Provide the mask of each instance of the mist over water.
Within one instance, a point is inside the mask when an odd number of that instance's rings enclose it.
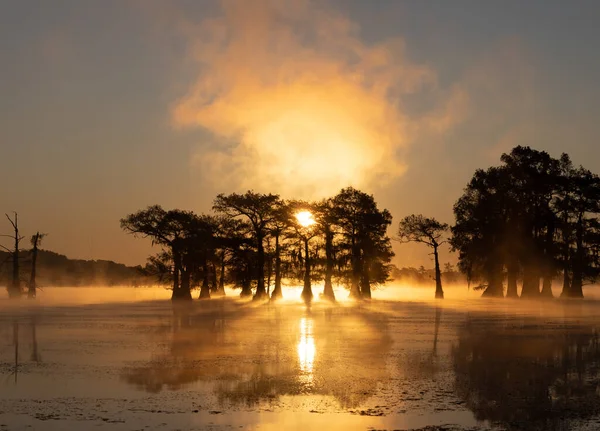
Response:
[[[596,387],[600,384],[600,351],[597,340],[599,302],[595,301],[547,301],[483,300],[464,286],[447,286],[447,300],[432,300],[433,289],[391,285],[373,292],[374,300],[357,302],[345,299],[342,291],[336,292],[337,305],[315,299],[309,307],[299,300],[300,288],[284,288],[284,300],[273,304],[237,299],[237,291],[227,291],[227,298],[181,304],[169,302],[170,292],[162,288],[46,288],[35,301],[0,301],[0,412],[0,423],[13,430],[42,425],[44,429],[138,429],[164,423],[169,428],[185,429],[241,427],[245,429],[444,429],[461,430],[484,429],[593,429],[600,422]]]

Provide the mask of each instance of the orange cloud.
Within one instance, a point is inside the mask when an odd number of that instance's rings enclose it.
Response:
[[[219,16],[205,19],[198,26],[188,22],[184,27],[191,40],[191,52],[198,65],[198,77],[188,92],[173,105],[173,122],[178,127],[198,127],[210,131],[214,139],[210,149],[202,148],[193,159],[206,175],[224,189],[244,189],[269,190],[300,197],[313,198],[331,194],[348,185],[369,188],[374,184],[383,185],[402,174],[405,167],[398,153],[424,128],[441,133],[455,123],[456,113],[463,110],[467,97],[459,91],[453,91],[447,101],[419,119],[410,118],[402,102],[404,96],[436,88],[436,73],[428,67],[408,60],[404,40],[397,38],[370,45],[361,40],[358,26],[342,14],[318,2],[306,0],[255,0],[251,2],[230,0],[222,2]]]

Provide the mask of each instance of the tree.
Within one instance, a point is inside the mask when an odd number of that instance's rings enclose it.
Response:
[[[598,216],[600,212],[600,177],[581,167],[576,169],[568,165],[565,174],[565,181],[563,181],[560,195],[555,201],[558,215],[559,227],[562,231],[562,243],[559,247],[562,251],[560,258],[564,271],[562,296],[580,298],[584,296],[582,288],[585,282],[594,282],[600,274],[600,259],[597,252],[600,245],[600,221]]]
[[[303,201],[293,201],[288,204],[293,216],[292,220],[292,225],[295,231],[296,235],[302,242],[304,250],[304,268],[302,297],[306,302],[311,301],[313,297],[311,281],[311,267],[313,260],[309,248],[309,241],[319,235],[319,231],[316,225],[313,214],[314,209],[314,205]]]
[[[12,276],[11,281],[7,289],[10,298],[19,297],[23,294],[21,286],[20,273],[20,241],[25,238],[19,234],[18,219],[18,215],[15,211],[12,219],[8,214],[4,214],[12,225],[14,233],[10,235],[2,235],[0,236],[11,238],[14,243],[14,247],[10,249],[4,246],[0,246],[1,247],[10,253],[12,264]]]
[[[285,234],[293,226],[293,221],[289,204],[279,200],[273,207],[273,215],[268,226],[268,230],[269,234],[274,240],[275,280],[273,291],[271,295],[271,299],[278,299],[282,297],[282,241]]]
[[[31,237],[30,241],[32,246],[31,255],[31,274],[29,283],[28,288],[28,298],[35,298],[37,289],[36,282],[36,267],[37,261],[38,249],[42,241],[46,234],[42,234],[41,235],[39,231]]]
[[[275,218],[276,213],[274,209],[281,203],[279,195],[267,194],[260,194],[252,191],[249,191],[244,194],[233,193],[229,195],[219,194],[214,201],[213,209],[219,213],[224,214],[231,218],[244,218],[248,220],[253,230],[257,257],[256,267],[257,271],[257,285],[256,292],[254,296],[255,299],[262,299],[266,297],[264,266],[265,268],[265,258],[264,241],[268,232],[267,228],[270,222]]]
[[[173,263],[172,273],[172,299],[182,299],[191,300],[191,294],[189,282],[189,273],[186,273],[183,264],[184,241],[195,216],[191,211],[173,210],[165,211],[160,205],[154,205],[121,219],[121,228],[127,232],[135,236],[139,235],[151,238],[153,244],[157,244],[167,248]]]
[[[399,224],[398,233],[398,241],[402,243],[411,242],[422,243],[432,248],[434,257],[436,286],[435,297],[440,298],[444,297],[442,286],[441,274],[438,251],[438,247],[446,242],[445,235],[449,228],[447,224],[441,223],[435,219],[413,214],[402,219]]]
[[[459,269],[466,274],[469,284],[472,280],[483,281],[477,288],[484,289],[483,296],[500,297],[504,296],[503,287],[503,252],[507,249],[503,246],[510,236],[505,235],[509,209],[499,197],[506,196],[507,180],[504,168],[493,167],[486,170],[477,170],[461,196],[454,206],[454,211],[456,222],[452,229],[452,236],[450,242],[453,251],[459,251]]]
[[[322,232],[325,244],[325,265],[324,284],[323,297],[335,302],[335,295],[333,289],[332,278],[334,273],[335,261],[335,247],[334,243],[337,231],[335,216],[333,210],[333,204],[331,199],[327,199],[316,204],[314,209],[315,213],[315,218]]]
[[[557,160],[545,152],[519,146],[501,157],[502,166],[477,171],[454,207],[456,223],[452,228],[451,244],[454,250],[459,252],[459,266],[469,279],[483,279],[484,296],[503,296],[503,279],[507,274],[507,297],[517,297],[517,281],[522,278],[521,298],[552,297],[552,281],[561,270],[563,272],[563,296],[583,297],[582,284],[596,280],[600,274],[600,262],[596,252],[599,247],[600,178],[584,168],[574,168],[568,156],[564,154]]]
[[[243,245],[249,241],[248,236],[249,226],[240,220],[232,219],[225,216],[219,216],[216,218],[217,224],[216,236],[217,246],[215,261],[215,276],[218,271],[218,282],[214,293],[221,296],[225,295],[226,267],[233,264],[235,254]]]
[[[350,264],[349,278],[350,292],[353,297],[371,298],[371,283],[379,284],[386,281],[390,271],[389,263],[393,255],[390,240],[387,234],[387,227],[391,224],[392,218],[388,210],[379,210],[373,196],[350,187],[341,190],[332,200],[331,214],[334,218],[339,229],[341,240],[340,247],[343,254],[339,259],[343,260],[345,256]]]

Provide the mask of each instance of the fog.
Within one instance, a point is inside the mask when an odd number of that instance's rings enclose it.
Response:
[[[239,299],[235,290],[226,290],[227,297],[182,303],[169,301],[170,292],[162,287],[44,288],[35,300],[0,300],[0,410],[5,413],[0,421],[13,431],[42,425],[44,429],[138,429],[165,424],[168,428],[195,429],[210,426],[263,430],[278,429],[353,429],[470,430],[474,429],[583,430],[600,419],[596,386],[600,385],[600,351],[597,340],[599,303],[588,287],[588,301],[485,300],[464,285],[447,285],[445,300],[433,300],[434,288],[392,284],[373,291],[373,301],[350,301],[342,288],[336,291],[338,302],[334,304],[316,298],[309,306],[300,300],[300,287],[284,286],[284,300],[270,303]],[[515,417],[527,428],[518,427]]]

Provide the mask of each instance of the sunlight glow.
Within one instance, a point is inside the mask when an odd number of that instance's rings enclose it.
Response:
[[[304,227],[308,227],[316,223],[311,212],[307,211],[301,211],[296,214],[296,218],[299,224]]]
[[[302,374],[300,378],[302,382],[308,384],[312,383],[314,363],[316,351],[313,328],[313,320],[302,317],[300,321],[300,339],[297,348],[300,366],[300,370]]]

